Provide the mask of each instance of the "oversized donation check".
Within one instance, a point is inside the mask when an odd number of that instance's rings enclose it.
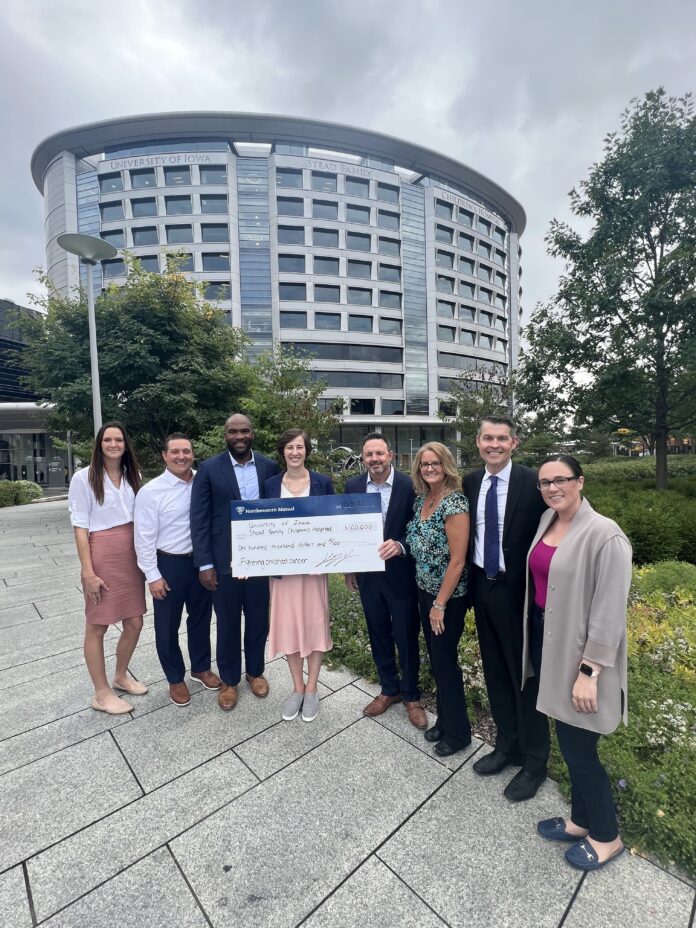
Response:
[[[383,527],[379,493],[242,501],[233,501],[231,508],[232,576],[276,576],[293,574],[380,571],[386,569],[376,550],[383,540]]]

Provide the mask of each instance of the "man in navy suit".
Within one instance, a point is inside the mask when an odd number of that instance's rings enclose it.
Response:
[[[418,684],[419,664],[419,622],[414,562],[406,550],[405,535],[407,525],[413,515],[414,490],[411,478],[393,469],[393,454],[388,441],[381,433],[370,433],[363,439],[362,460],[367,472],[346,481],[345,493],[380,493],[385,539],[379,548],[379,556],[385,560],[385,571],[346,575],[345,580],[349,589],[360,594],[369,634],[372,653],[378,672],[382,692],[364,708],[363,714],[372,717],[382,714],[393,704],[404,700],[410,722],[417,728],[426,729],[427,719],[421,704]],[[398,673],[395,656],[395,645],[398,652],[401,678]]]
[[[252,451],[254,435],[251,419],[241,414],[233,414],[226,420],[224,430],[228,450],[201,463],[193,486],[191,500],[191,534],[194,560],[202,585],[213,593],[213,603],[217,620],[217,665],[222,684],[217,701],[222,710],[232,710],[237,703],[238,695],[237,689],[241,675],[241,616],[244,611],[244,649],[247,681],[253,694],[261,699],[268,694],[268,684],[263,675],[265,644],[268,632],[269,583],[266,577],[241,579],[231,577],[231,500],[263,499],[266,480],[280,471],[272,460]]]
[[[522,646],[527,554],[546,506],[537,487],[537,472],[511,462],[511,456],[519,444],[514,422],[509,417],[492,415],[482,421],[475,441],[485,466],[466,475],[464,479],[464,491],[469,500],[471,516],[469,590],[474,609],[484,674],[492,713],[497,729],[495,749],[474,763],[473,770],[480,775],[497,774],[511,764],[521,764],[522,768],[505,788],[504,795],[513,802],[532,798],[545,778],[549,749],[548,718],[536,710],[538,678],[530,678],[522,691]]]

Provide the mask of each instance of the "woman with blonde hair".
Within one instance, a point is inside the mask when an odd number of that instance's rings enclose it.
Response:
[[[412,468],[412,477],[417,495],[414,505],[414,515],[408,526],[406,537],[411,553],[415,560],[419,610],[437,688],[437,722],[424,734],[427,741],[435,742],[435,752],[440,756],[449,756],[467,747],[472,739],[461,670],[458,660],[458,645],[464,628],[467,582],[466,561],[469,533],[469,503],[462,491],[462,483],[453,458],[447,447],[438,442],[428,442],[418,450]]]

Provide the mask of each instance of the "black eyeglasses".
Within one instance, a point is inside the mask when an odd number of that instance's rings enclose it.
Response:
[[[548,489],[552,484],[559,488],[563,487],[566,484],[571,481],[578,480],[580,476],[574,476],[570,477],[566,476],[560,476],[551,479],[551,480],[544,479],[537,482],[537,488],[541,490]]]
[[[443,466],[441,462],[422,462],[419,466],[421,470],[432,469],[434,470],[441,469]]]

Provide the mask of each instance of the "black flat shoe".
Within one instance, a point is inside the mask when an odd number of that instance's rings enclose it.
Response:
[[[427,741],[432,743],[440,741],[443,738],[445,733],[443,729],[436,724],[431,727],[431,728],[424,732],[424,737]]]
[[[434,750],[437,755],[441,757],[446,757],[451,756],[469,747],[470,743],[466,745],[462,745],[461,747],[454,747],[444,740],[441,740],[435,745]]]
[[[473,764],[473,770],[478,774],[484,776],[497,774],[513,763],[508,756],[497,750],[494,751],[482,757]]]
[[[522,769],[513,778],[504,790],[504,796],[509,800],[515,802],[524,801],[533,798],[536,794],[539,788],[546,778],[546,771],[536,774],[531,774]]]

